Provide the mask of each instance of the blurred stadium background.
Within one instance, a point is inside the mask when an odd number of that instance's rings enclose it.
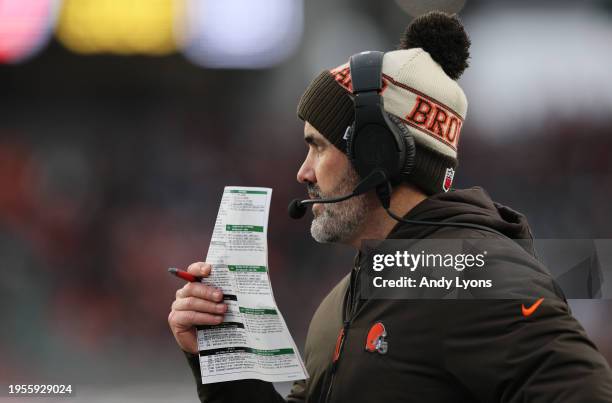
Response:
[[[276,299],[299,346],[303,345],[309,319],[323,296],[351,267],[351,249],[314,243],[308,234],[309,220],[293,221],[286,216],[287,201],[306,192],[294,179],[306,151],[295,109],[304,86],[321,70],[344,63],[351,54],[367,49],[394,50],[400,34],[413,17],[434,8],[460,13],[472,40],[471,66],[460,81],[471,103],[461,142],[457,187],[483,185],[496,200],[526,213],[538,238],[612,238],[610,202],[612,198],[612,3],[605,1],[428,1],[220,0],[0,0],[0,313],[0,383],[73,383],[78,402],[191,402],[196,400],[192,377],[167,326],[167,313],[180,282],[166,274],[166,268],[204,259],[224,184],[274,187],[269,236],[269,258]],[[571,301],[575,313],[608,360],[612,361],[612,305],[607,301]]]

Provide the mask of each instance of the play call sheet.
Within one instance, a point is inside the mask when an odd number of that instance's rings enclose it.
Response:
[[[202,384],[245,379],[258,379],[271,382],[291,381],[308,377],[298,351],[274,299],[268,272],[267,245],[267,228],[272,189],[268,188],[240,187],[229,186],[224,189],[206,261],[213,265],[211,275],[203,282],[223,289],[224,301],[229,306],[221,325],[198,327],[198,344]]]

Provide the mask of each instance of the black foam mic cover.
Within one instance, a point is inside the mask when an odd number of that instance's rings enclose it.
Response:
[[[292,200],[288,207],[288,212],[290,217],[294,219],[298,219],[302,218],[305,214],[307,210],[307,206],[301,203],[302,202],[298,199],[293,199],[295,200]]]

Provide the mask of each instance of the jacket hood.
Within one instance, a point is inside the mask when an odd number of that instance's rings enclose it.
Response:
[[[488,227],[501,233],[512,239],[518,239],[533,240],[532,232],[524,215],[508,207],[495,202],[490,197],[485,190],[479,187],[474,187],[466,189],[456,190],[444,193],[433,195],[424,200],[407,213],[403,218],[415,220],[458,222],[475,224]],[[386,238],[395,239],[418,239],[423,238],[440,229],[440,227],[421,225],[413,225],[399,222],[392,230]],[[469,233],[463,231],[474,231],[470,229],[457,228],[458,233],[452,235],[458,237],[469,237]],[[533,253],[530,246],[524,247],[528,252]]]

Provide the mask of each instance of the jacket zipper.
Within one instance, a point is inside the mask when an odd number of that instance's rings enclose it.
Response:
[[[351,277],[349,286],[348,295],[343,311],[344,320],[343,321],[343,326],[340,331],[333,357],[331,371],[331,376],[325,400],[325,403],[329,403],[331,397],[337,366],[342,354],[342,353],[352,317],[351,314],[354,308],[353,299],[355,291],[354,288],[358,274],[353,270]],[[358,269],[358,265],[356,261],[355,269]]]
[[[325,402],[329,402],[330,400],[332,390],[335,376],[336,369],[344,346],[344,342],[348,331],[350,322],[348,320],[344,322],[343,326],[340,331],[336,346],[332,363],[331,372],[331,376],[329,386],[325,400]]]

